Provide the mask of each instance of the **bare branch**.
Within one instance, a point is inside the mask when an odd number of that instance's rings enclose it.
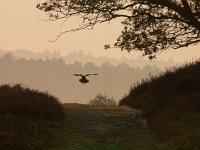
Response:
[[[200,43],[200,0],[46,0],[46,2],[37,5],[37,8],[43,11],[50,17],[46,20],[52,21],[63,20],[61,27],[68,19],[79,16],[82,23],[79,27],[61,32],[56,36],[55,40],[51,40],[51,42],[55,42],[65,33],[87,29],[93,29],[94,26],[99,23],[109,22],[110,21],[117,18],[124,18],[124,21],[121,23],[124,25],[124,29],[114,45],[114,47],[120,47],[123,51],[124,49],[129,52],[133,50],[141,51],[145,54],[143,55],[147,55],[151,58],[155,58],[156,55],[170,48],[178,49],[179,48]]]

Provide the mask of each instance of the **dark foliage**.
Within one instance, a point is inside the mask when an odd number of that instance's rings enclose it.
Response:
[[[1,85],[0,88],[0,149],[5,150],[46,150],[52,145],[51,140],[50,131],[49,127],[48,122],[56,122],[59,118],[59,120],[64,117],[64,110],[61,104],[57,98],[53,96],[46,92],[39,92],[39,91],[24,87],[18,84],[13,86],[7,85]]]
[[[23,87],[23,86],[18,84],[13,86],[8,85],[4,85],[0,86],[0,115],[8,115],[6,114],[17,116],[27,116],[35,118],[44,119],[59,119],[64,117],[64,112],[62,107],[61,104],[57,98],[53,96],[46,92],[39,92],[39,91]]]
[[[116,104],[116,103],[114,99],[109,97],[105,95],[103,95],[100,93],[98,94],[97,94],[94,98],[89,101],[90,106],[91,105],[98,106],[115,106]]]
[[[172,106],[182,110],[195,111],[200,112],[200,99],[199,101],[200,95],[200,61],[195,61],[197,62],[190,63],[180,67],[175,67],[170,69],[164,73],[162,73],[158,76],[153,76],[147,79],[142,80],[141,82],[134,86],[130,89],[130,93],[126,96],[120,101],[120,105],[127,105],[135,108],[144,110],[149,115],[165,107]]]
[[[44,122],[43,124],[39,122],[39,121],[32,118],[19,116],[15,116],[7,114],[8,115],[1,115],[0,118],[0,149],[3,150],[44,150],[47,145],[50,145],[50,139],[48,136],[46,129],[44,131]]]
[[[120,101],[120,105],[127,105],[131,107],[143,110],[149,126],[162,140],[167,141],[171,147],[172,150],[191,150],[200,149],[200,126],[199,128],[200,120],[200,69],[200,60],[177,68],[175,67],[160,75],[151,77],[142,81],[130,89],[130,93],[126,96]]]
[[[46,0],[46,1],[35,6],[49,15],[49,20],[53,21],[58,20],[64,20],[68,19],[72,17],[76,18],[78,16],[83,23],[73,29],[62,32],[58,35],[56,40],[63,34],[67,32],[85,29],[92,29],[95,25],[99,23],[108,22],[117,18],[122,18],[126,19],[122,22],[125,27],[114,46],[119,47],[128,51],[136,50],[144,52],[144,55],[148,55],[150,59],[155,58],[155,55],[169,48],[173,48],[176,49],[182,47],[186,47],[189,45],[198,44],[200,41],[200,4],[199,0],[58,0]],[[104,49],[109,49],[110,45],[106,44]]]

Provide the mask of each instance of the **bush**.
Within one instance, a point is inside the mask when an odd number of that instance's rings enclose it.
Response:
[[[95,99],[91,99],[89,102],[90,105],[101,106],[112,106],[116,105],[116,104],[115,100],[111,97],[111,98],[105,95],[103,95],[100,93],[99,93],[93,98]]]
[[[58,99],[46,92],[39,92],[39,91],[23,87],[23,86],[18,84],[13,86],[8,85],[4,85],[0,86],[0,145],[0,149],[9,150],[46,150],[49,145],[51,145],[51,139],[49,136],[49,128],[45,125],[49,122],[53,122],[64,117],[64,111],[62,106]]]
[[[120,105],[127,105],[131,107],[143,110],[146,115],[148,125],[160,139],[167,142],[171,146],[170,150],[195,150],[200,149],[200,110],[200,73],[200,61],[196,61],[182,66],[173,68],[157,76],[151,77],[148,79],[143,80],[139,83],[131,88],[129,94],[121,99]]]
[[[2,116],[0,116],[0,149],[3,150],[44,150],[47,145],[50,145],[50,138],[49,138],[47,133],[45,133],[43,128],[44,124],[42,121],[34,120],[36,119],[26,117],[7,115],[9,114]]]
[[[8,85],[4,85],[0,86],[0,115],[5,115],[7,114],[17,116],[27,116],[35,118],[46,119],[59,119],[63,117],[64,117],[64,113],[63,108],[61,104],[57,98],[53,96],[46,92],[40,92],[37,90],[26,88],[21,85],[18,84],[13,86]]]
[[[200,100],[199,102],[200,94],[200,80],[199,76],[200,72],[200,61],[196,61],[198,62],[193,62],[179,67],[175,67],[168,70],[164,73],[159,74],[161,75],[151,77],[143,80],[139,83],[131,88],[129,94],[121,99],[120,105],[127,105],[134,108],[141,109],[149,115],[155,113],[161,109],[168,107],[174,107],[177,109],[191,111],[196,111],[200,112]]]

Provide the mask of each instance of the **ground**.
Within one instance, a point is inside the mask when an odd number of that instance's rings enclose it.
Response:
[[[77,104],[63,104],[66,112],[66,118],[61,122],[56,122],[50,126],[51,134],[53,132],[52,136],[56,138],[55,145],[52,145],[50,150],[98,150],[164,150],[163,145],[157,138],[149,129],[145,121],[141,116],[141,112],[127,107],[120,107],[116,106],[108,107],[102,107],[92,106]]]

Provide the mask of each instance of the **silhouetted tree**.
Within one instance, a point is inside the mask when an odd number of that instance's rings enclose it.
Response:
[[[114,99],[109,97],[105,95],[103,95],[100,93],[98,93],[94,98],[89,101],[90,106],[91,105],[102,106],[112,106],[116,105],[116,103]]]
[[[80,16],[80,19],[82,19],[82,24],[78,27],[74,29],[64,31],[59,34],[55,40],[56,40],[63,34],[67,32],[85,29],[91,29],[98,23],[108,22],[117,18],[126,18],[122,23],[124,25],[124,29],[114,45],[114,47],[119,47],[123,50],[127,50],[129,52],[133,50],[142,51],[144,55],[148,55],[150,59],[154,58],[159,53],[169,48],[173,48],[176,49],[190,45],[198,44],[200,41],[200,0],[46,0],[46,2],[38,4],[36,7],[45,12],[49,15],[49,20],[60,20]],[[104,49],[109,49],[110,45],[106,44]]]

